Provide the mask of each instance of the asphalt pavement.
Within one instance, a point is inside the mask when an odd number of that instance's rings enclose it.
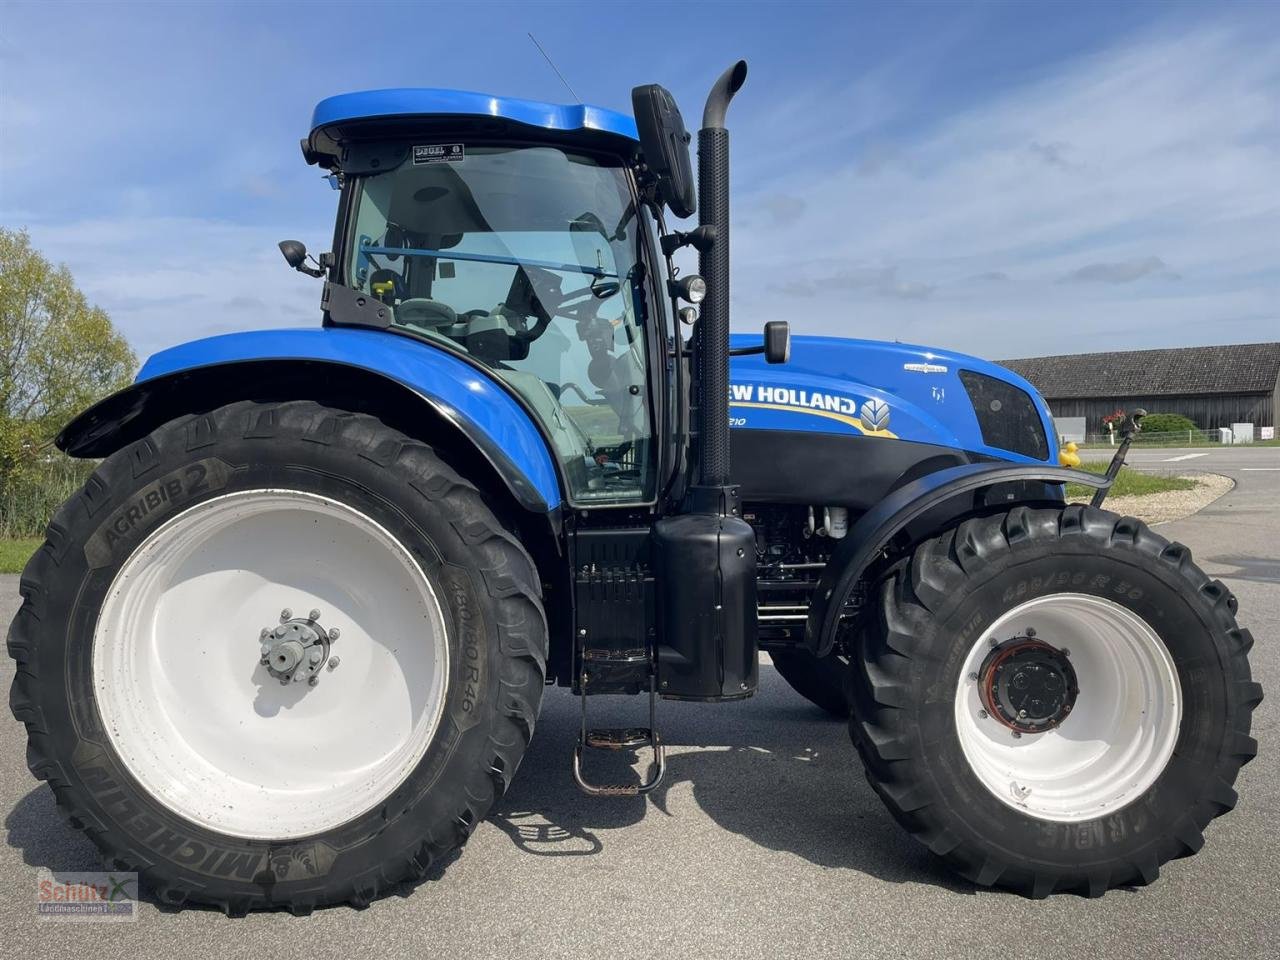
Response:
[[[1233,476],[1237,487],[1194,517],[1161,526],[1161,533],[1188,544],[1207,571],[1225,580],[1240,600],[1240,620],[1254,632],[1253,674],[1270,694],[1253,717],[1261,753],[1238,780],[1240,806],[1210,827],[1200,855],[1167,865],[1153,887],[1112,890],[1101,901],[1060,894],[1037,903],[955,880],[895,825],[866,784],[845,730],[792,693],[766,661],[758,697],[736,705],[659,704],[659,723],[670,749],[666,785],[649,799],[595,800],[580,795],[571,783],[568,764],[577,722],[577,702],[561,690],[549,690],[533,745],[507,797],[441,877],[361,911],[335,907],[306,918],[264,913],[233,921],[206,909],[167,913],[147,902],[134,923],[112,926],[37,921],[34,912],[36,870],[97,870],[94,848],[56,814],[49,790],[31,778],[24,761],[25,735],[7,713],[0,720],[0,807],[5,813],[5,843],[0,849],[0,957],[365,957],[828,957],[1137,958],[1275,957],[1280,936],[1280,753],[1277,748],[1280,617],[1280,448],[1136,451],[1131,460],[1143,469],[1204,470]],[[0,577],[0,624],[17,608],[17,577]],[[640,701],[619,699],[600,720],[639,717]],[[7,689],[13,665],[3,658],[0,681]]]

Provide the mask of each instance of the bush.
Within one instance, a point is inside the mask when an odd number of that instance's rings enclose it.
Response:
[[[1153,413],[1145,417],[1141,422],[1142,432],[1148,434],[1196,431],[1200,428],[1191,420],[1183,415],[1171,413]]]
[[[58,507],[82,486],[96,465],[95,462],[75,460],[55,452],[8,474],[0,488],[0,539],[42,537],[47,524]]]

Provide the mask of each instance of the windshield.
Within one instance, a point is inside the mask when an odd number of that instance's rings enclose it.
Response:
[[[553,147],[433,144],[414,146],[407,161],[391,171],[362,178],[347,270],[351,285],[391,306],[397,327],[466,352],[518,392],[541,420],[563,465],[573,500],[599,502],[648,500],[652,497],[654,466],[643,321],[643,271],[638,267],[639,227],[625,168]]]

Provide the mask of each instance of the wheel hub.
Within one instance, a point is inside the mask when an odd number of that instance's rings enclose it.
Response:
[[[306,681],[311,687],[318,684],[320,672],[327,662],[331,669],[337,666],[337,658],[330,659],[331,644],[337,639],[339,631],[335,628],[327,630],[318,623],[321,614],[319,610],[312,610],[307,618],[294,618],[287,608],[281,612],[279,626],[263,628],[260,634],[260,664],[283,685]]]
[[[1078,682],[1067,652],[1029,636],[1014,638],[991,649],[979,672],[978,687],[983,706],[992,718],[1019,733],[1038,733],[1057,728],[1073,710],[1079,691]]]

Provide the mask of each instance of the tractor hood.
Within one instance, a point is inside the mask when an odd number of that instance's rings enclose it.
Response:
[[[730,424],[732,428],[860,435],[933,444],[1012,462],[1057,462],[1057,445],[1047,405],[1028,382],[1004,367],[972,356],[915,345],[843,338],[793,336],[790,362],[771,367],[758,355],[734,357],[730,369]],[[748,347],[758,342],[758,336],[734,335],[732,347]]]

